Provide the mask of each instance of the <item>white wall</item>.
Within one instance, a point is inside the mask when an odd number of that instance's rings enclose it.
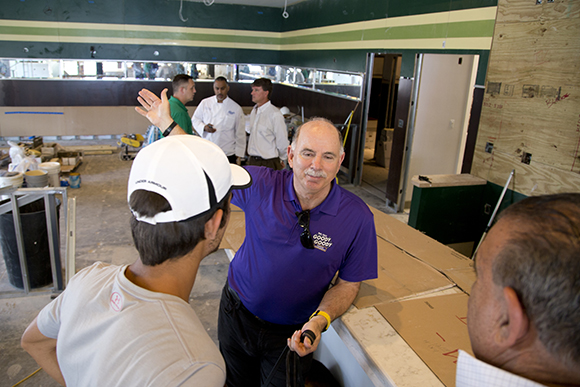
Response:
[[[407,169],[408,174],[405,201],[411,201],[413,188],[410,178],[415,175],[444,174],[455,174],[460,172],[462,162],[473,89],[478,60],[478,55],[424,54],[417,100],[415,122],[412,143],[410,150],[410,163]]]

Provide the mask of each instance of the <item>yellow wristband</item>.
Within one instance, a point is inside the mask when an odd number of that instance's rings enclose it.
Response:
[[[326,319],[327,323],[327,324],[323,332],[327,330],[329,327],[331,323],[331,319],[329,315],[325,312],[320,310],[318,310],[312,314],[309,319],[309,321],[314,317],[320,315],[324,317]]]

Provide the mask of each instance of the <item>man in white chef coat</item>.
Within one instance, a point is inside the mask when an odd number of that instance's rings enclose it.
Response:
[[[224,151],[230,162],[240,164],[241,159],[245,154],[246,139],[245,126],[245,120],[242,109],[235,101],[228,97],[229,86],[226,78],[220,76],[215,79],[213,86],[215,95],[202,100],[192,116],[192,124],[195,130],[202,135],[202,137],[211,141],[217,145]]]

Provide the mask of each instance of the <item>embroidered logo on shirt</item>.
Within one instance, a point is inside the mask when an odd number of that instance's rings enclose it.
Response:
[[[113,310],[113,311],[118,312],[122,310],[123,308],[124,301],[122,296],[117,292],[113,292],[111,295],[110,300],[110,305]]]
[[[327,236],[327,235],[320,232],[319,232],[314,235],[313,234],[314,247],[324,252],[326,252],[328,248],[332,246],[331,238]]]
[[[229,112],[227,113],[232,115],[236,113],[232,111],[227,111]]]

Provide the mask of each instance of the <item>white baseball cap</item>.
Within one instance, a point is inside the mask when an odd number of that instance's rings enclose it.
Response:
[[[128,201],[135,190],[144,190],[154,192],[164,197],[170,204],[172,210],[159,213],[152,217],[142,216],[131,209],[137,220],[152,224],[172,222],[176,222],[200,215],[210,210],[218,203],[233,189],[247,188],[251,185],[252,179],[248,172],[240,166],[229,163],[227,157],[220,147],[209,141],[196,136],[186,135],[174,135],[159,140],[144,148],[137,154],[131,169],[128,184]]]

